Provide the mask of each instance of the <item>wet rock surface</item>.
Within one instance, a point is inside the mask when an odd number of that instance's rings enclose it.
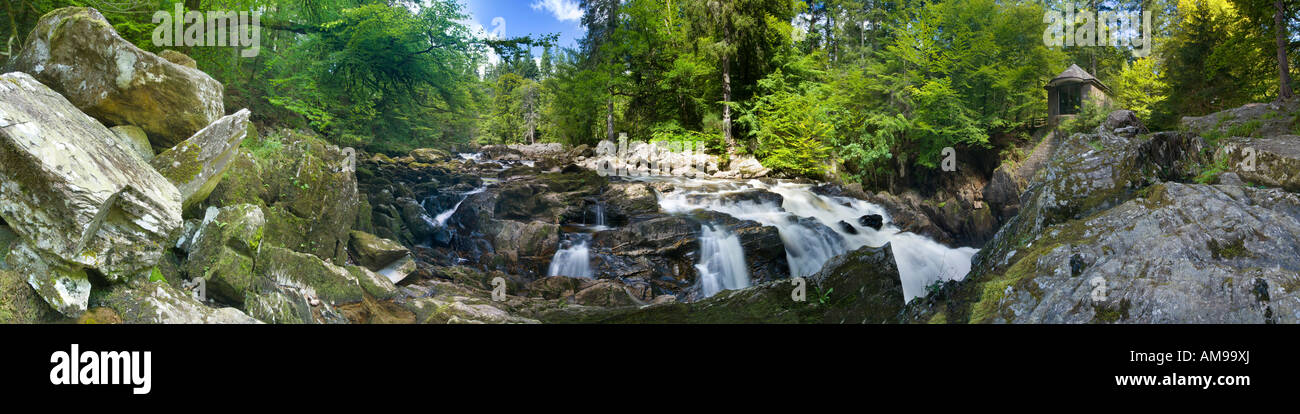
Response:
[[[887,245],[879,248],[865,247],[832,260],[822,271],[805,279],[806,295],[801,301],[791,297],[796,285],[790,280],[771,281],[744,289],[724,292],[712,297],[691,303],[671,302],[639,307],[605,308],[583,307],[560,308],[542,313],[539,318],[546,323],[897,323],[903,306],[903,293],[891,248]]]

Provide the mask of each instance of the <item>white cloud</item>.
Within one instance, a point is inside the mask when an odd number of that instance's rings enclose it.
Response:
[[[535,0],[531,5],[532,10],[544,10],[548,11],[557,19],[561,21],[579,21],[585,13],[579,6],[576,0]]]

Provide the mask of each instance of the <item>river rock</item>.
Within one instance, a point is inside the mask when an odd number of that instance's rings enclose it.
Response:
[[[878,231],[883,227],[883,216],[876,214],[872,214],[868,215],[865,215],[859,218],[858,222],[861,226],[871,228]]]
[[[656,192],[649,186],[642,183],[634,183],[618,182],[609,184],[608,190],[601,194],[600,200],[604,201],[606,209],[606,215],[615,221],[624,222],[630,217],[642,214],[659,212],[659,206]]]
[[[181,193],[183,199],[182,208],[187,208],[205,200],[214,189],[231,166],[240,145],[247,135],[250,112],[245,108],[232,115],[226,116],[207,126],[176,146],[159,154],[152,160],[151,165],[171,181]]]
[[[390,281],[371,272],[362,272],[328,263],[315,256],[277,247],[263,247],[258,257],[258,271],[272,281],[289,280],[295,284],[311,288],[319,299],[332,305],[361,302],[367,292],[378,297],[390,297],[396,289]]]
[[[142,50],[119,36],[108,22],[96,9],[69,7],[55,10],[42,16],[19,52],[9,63],[9,69],[26,72],[63,95],[79,109],[108,125],[135,125],[144,129],[155,148],[169,149],[224,115],[222,85],[201,71],[174,63]]]
[[[410,255],[410,250],[394,241],[380,238],[371,234],[359,231],[351,231],[349,245],[359,264],[373,271],[378,271],[401,259]]]
[[[739,290],[726,291],[694,303],[666,302],[640,307],[605,308],[575,307],[550,310],[539,315],[539,319],[547,323],[780,323],[897,323],[904,303],[901,281],[894,260],[891,246],[887,245],[879,248],[865,247],[830,260],[824,270],[804,279],[806,293],[801,302],[791,297],[797,282],[790,280],[775,280]]]
[[[69,101],[24,73],[12,73],[0,77],[0,158],[0,217],[27,242],[26,254],[9,258],[10,265],[30,275],[33,286],[57,309],[72,317],[84,311],[89,288],[82,269],[91,267],[111,281],[143,275],[159,261],[163,249],[181,227],[180,195],[174,186],[118,140],[108,128],[76,109]],[[37,269],[59,269],[50,274]],[[75,291],[74,297],[63,294]]]
[[[412,150],[409,155],[417,162],[428,164],[432,164],[440,162],[451,160],[451,154],[445,151],[431,148],[423,148]]]

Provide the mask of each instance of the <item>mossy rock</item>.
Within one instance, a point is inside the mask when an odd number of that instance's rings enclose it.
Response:
[[[266,220],[261,208],[255,205],[241,204],[216,210],[212,220],[204,222],[197,232],[185,265],[189,278],[201,278],[206,280],[208,290],[213,298],[237,306],[242,306],[245,292],[255,289],[258,279],[254,267],[254,259],[262,246]]]
[[[45,302],[20,274],[7,270],[0,270],[0,324],[16,324],[47,323],[62,320],[62,316]]]
[[[246,150],[240,149],[231,162],[231,166],[208,197],[206,204],[211,206],[222,207],[240,204],[249,204],[261,206],[266,206],[265,199],[269,191],[264,182],[262,167]]]
[[[122,324],[123,320],[113,309],[105,307],[97,307],[89,310],[76,320],[76,324]]]
[[[351,231],[350,236],[349,246],[358,263],[372,270],[377,271],[410,254],[410,250],[395,241],[384,239],[362,231]]]
[[[266,211],[268,219],[268,238],[279,246],[331,259],[337,264],[346,261],[348,234],[357,220],[360,201],[354,170],[347,154],[341,149],[313,136],[289,131],[278,131],[276,137],[284,145],[282,149],[269,155],[262,163],[262,181],[265,191],[263,199],[270,208]]]
[[[284,248],[264,246],[257,258],[257,272],[275,283],[280,283],[280,279],[286,279],[311,288],[322,301],[333,304],[355,303],[363,300],[365,291],[358,277],[346,268],[327,263],[316,256],[295,252]]]

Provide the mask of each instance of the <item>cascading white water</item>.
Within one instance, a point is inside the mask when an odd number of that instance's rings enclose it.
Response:
[[[699,240],[701,247],[699,263],[695,266],[698,272],[701,294],[705,297],[711,296],[723,290],[743,289],[750,286],[750,280],[742,246],[738,237],[720,226],[710,225],[703,225]]]
[[[742,220],[751,220],[777,228],[784,243],[792,276],[809,276],[820,270],[829,259],[865,246],[880,246],[891,243],[902,282],[905,300],[924,295],[926,286],[938,280],[960,280],[969,272],[971,258],[977,250],[972,248],[950,248],[918,235],[902,232],[891,223],[889,216],[882,207],[854,198],[821,196],[811,191],[812,185],[782,182],[772,185],[756,180],[742,181],[703,180],[654,177],[643,180],[669,180],[676,189],[660,196],[660,207],[668,213],[686,213],[699,209],[721,212]],[[783,196],[782,203],[743,198],[739,201],[727,201],[727,196],[742,192],[764,190]],[[879,231],[858,224],[858,218],[870,214],[881,215],[885,224]],[[841,221],[848,223],[854,231],[842,229]]]
[[[591,234],[577,234],[572,241],[572,245],[556,252],[548,268],[548,276],[564,276],[584,278],[592,278],[592,268],[590,262],[590,248]]]
[[[460,199],[452,208],[440,213],[429,222],[436,227],[442,227],[446,225],[446,221],[456,212],[461,204],[472,195],[484,192],[486,190],[486,186],[482,187],[479,187],[463,194]]]
[[[607,228],[607,224],[605,211],[605,207],[603,203],[597,203],[592,207],[592,211],[594,216],[594,225],[598,228]]]

